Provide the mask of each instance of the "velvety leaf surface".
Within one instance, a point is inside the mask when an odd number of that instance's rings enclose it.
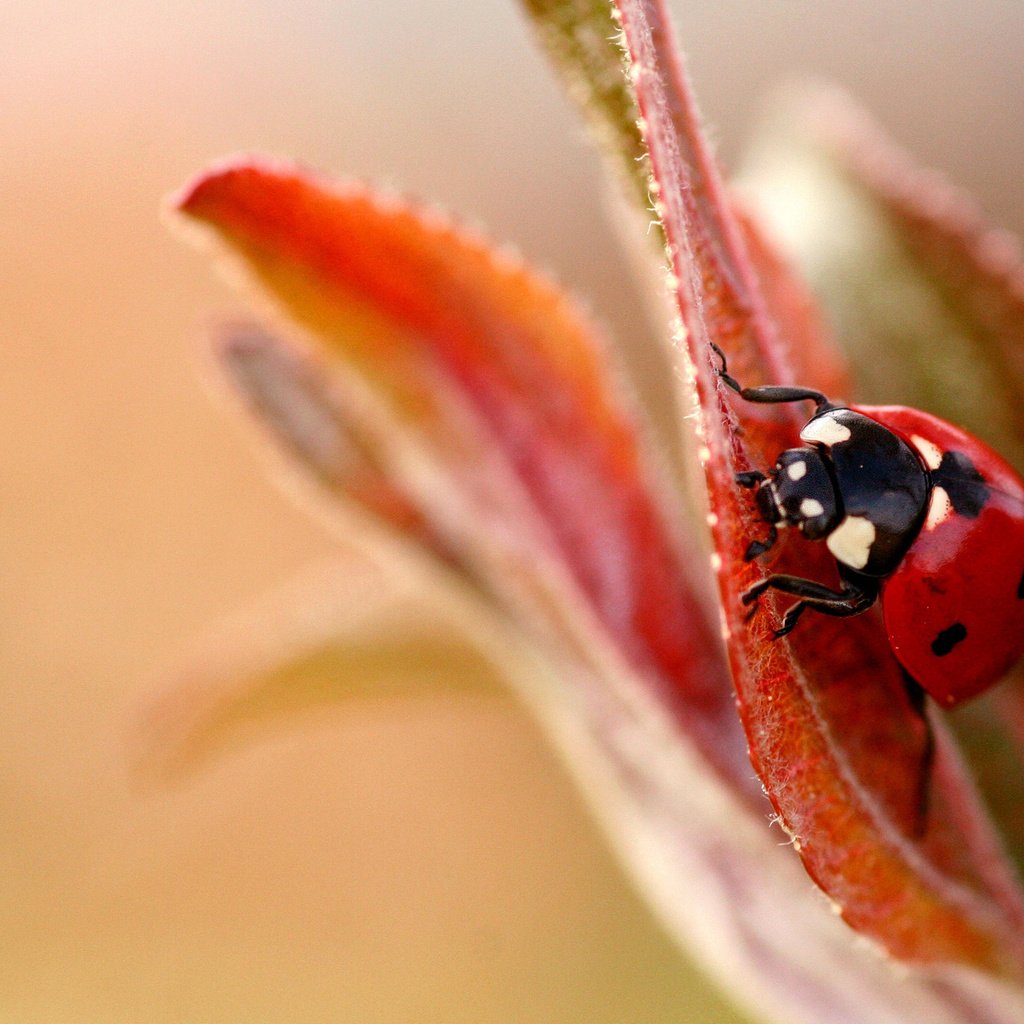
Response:
[[[1023,467],[1020,353],[1024,351],[1024,277],[1016,241],[989,226],[970,199],[935,173],[916,166],[846,95],[808,88],[795,95],[784,95],[752,153],[744,177],[748,194],[824,299],[841,341],[860,368],[858,392],[874,399],[919,405],[967,427]],[[996,696],[982,700],[951,717],[989,807],[1020,871],[1022,865],[1020,769],[1024,749],[1012,749],[1013,723],[1000,720],[1013,704]]]
[[[183,212],[214,227],[312,339],[317,357],[358,399],[360,420],[374,437],[375,460],[421,510],[445,545],[457,550],[471,572],[553,641],[578,646],[581,623],[595,617],[612,648],[586,651],[588,658],[623,657],[677,713],[682,726],[712,763],[754,798],[716,633],[689,575],[697,563],[668,529],[628,416],[616,398],[603,352],[579,311],[551,286],[438,215],[375,196],[358,186],[324,184],[297,169],[248,160],[216,170],[189,187],[179,202]]]
[[[800,411],[737,409],[744,416],[742,437],[714,365],[712,343],[729,353],[744,383],[794,382],[774,338],[734,219],[702,139],[693,105],[673,44],[663,4],[646,0],[619,0],[620,11],[674,273],[707,456],[706,470],[715,522],[712,533],[724,567],[719,577],[740,706],[754,762],[810,873],[835,902],[844,919],[901,959],[914,962],[962,962],[1013,974],[1021,971],[1021,901],[975,796],[943,739],[935,782],[940,801],[957,811],[951,816],[936,806],[922,841],[912,841],[912,797],[905,780],[921,778],[922,732],[875,617],[865,616],[837,628],[827,623],[794,633],[792,642],[766,643],[764,611],[750,627],[739,596],[765,569],[741,561],[748,540],[759,533],[756,518],[733,484],[735,472],[770,462],[777,450],[796,440]],[[802,575],[822,567],[809,552],[800,552]]]

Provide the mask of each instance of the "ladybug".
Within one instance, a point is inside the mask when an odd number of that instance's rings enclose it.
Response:
[[[788,634],[807,610],[840,617],[861,614],[879,599],[892,652],[911,678],[940,704],[951,708],[994,684],[1024,652],[1024,481],[1004,459],[974,436],[929,413],[900,406],[850,406],[833,402],[819,391],[798,387],[742,387],[727,373],[724,358],[720,374],[725,384],[748,402],[763,403],[815,402],[815,411],[800,432],[804,446],[783,451],[768,474],[755,471],[738,474],[738,484],[753,491],[760,515],[769,528],[765,539],[752,542],[745,557],[753,560],[773,547],[781,527],[795,527],[810,541],[822,540],[837,562],[839,589],[799,576],[772,574],[743,594],[743,602],[754,607],[762,594],[771,589],[799,598],[785,614],[775,636]]]

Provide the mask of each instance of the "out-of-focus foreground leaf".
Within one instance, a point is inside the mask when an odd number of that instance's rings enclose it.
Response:
[[[716,633],[694,580],[695,559],[671,529],[627,413],[620,405],[604,352],[573,304],[511,257],[496,254],[480,240],[439,217],[396,201],[385,201],[356,186],[327,186],[293,169],[249,162],[214,171],[189,188],[180,201],[183,212],[214,227],[311,339],[310,373],[322,373],[374,448],[373,461],[421,511],[433,531],[473,577],[552,641],[572,649],[586,664],[618,657],[643,676],[709,760],[743,788],[749,779]],[[611,643],[594,649],[589,634],[598,626]]]

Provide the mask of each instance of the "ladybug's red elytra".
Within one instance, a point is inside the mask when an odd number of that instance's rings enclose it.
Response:
[[[839,590],[800,576],[773,574],[753,586],[742,597],[751,606],[769,588],[799,598],[785,614],[775,636],[786,635],[807,609],[834,616],[853,616],[865,611],[880,598],[890,645],[906,672],[943,707],[952,707],[992,685],[1024,654],[1024,481],[1004,459],[977,438],[929,413],[898,406],[848,406],[835,403],[816,390],[796,387],[741,387],[727,372],[723,358],[721,380],[745,400],[758,403],[815,402],[815,411],[800,432],[804,447],[783,450],[769,474],[755,471],[738,475],[738,484],[754,490],[759,513],[769,528],[766,538],[752,543],[745,557],[752,560],[773,547],[780,527],[796,527],[809,540],[823,540],[835,558],[841,583]]]

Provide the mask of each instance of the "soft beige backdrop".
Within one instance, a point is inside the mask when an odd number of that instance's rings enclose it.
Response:
[[[331,550],[330,540],[275,492],[227,419],[211,406],[196,380],[196,344],[210,315],[239,308],[196,255],[171,240],[157,219],[158,200],[209,159],[239,149],[268,149],[341,171],[383,179],[480,218],[590,295],[623,339],[641,328],[599,208],[595,162],[508,0],[209,2],[9,0],[0,12],[0,344],[0,438],[0,604],[0,1018],[27,1024],[258,1022],[724,1022],[724,1011],[701,989],[627,889],[541,739],[511,706],[497,700],[378,706],[326,716],[245,749],[184,789],[139,795],[126,772],[125,748],[148,678],[212,622]],[[795,0],[677,3],[699,94],[727,157],[735,158],[757,95],[783,72],[831,74],[857,91],[907,143],[981,193],[991,212],[1022,228],[1024,10],[1018,0],[887,4]]]

